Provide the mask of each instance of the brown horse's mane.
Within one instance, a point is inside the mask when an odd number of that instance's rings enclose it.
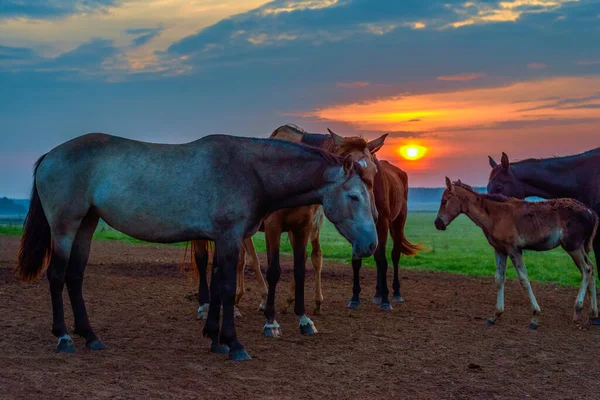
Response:
[[[453,185],[460,187],[485,199],[497,202],[507,202],[511,200],[512,199],[508,197],[501,194],[482,194],[477,192],[469,185],[464,183],[459,180],[452,183],[455,184]]]

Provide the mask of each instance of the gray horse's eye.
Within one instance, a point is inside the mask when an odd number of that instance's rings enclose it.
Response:
[[[356,194],[355,193],[351,193],[350,195],[349,193],[349,198],[354,201],[360,201],[360,197]]]

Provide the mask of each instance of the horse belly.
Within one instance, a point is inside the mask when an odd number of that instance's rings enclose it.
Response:
[[[560,246],[563,236],[563,229],[554,229],[549,233],[541,237],[536,240],[530,242],[523,248],[527,250],[540,251],[545,251],[553,249]]]

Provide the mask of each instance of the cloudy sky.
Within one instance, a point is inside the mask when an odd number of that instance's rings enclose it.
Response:
[[[1,0],[0,5],[0,195],[27,197],[31,183],[31,166],[38,157],[60,143],[87,132],[104,132],[143,140],[182,143],[213,133],[264,137],[281,124],[294,123],[312,132],[324,132],[327,127],[343,135],[362,135],[368,138],[391,133],[380,156],[409,171],[411,186],[442,186],[445,174],[479,186],[486,183],[488,173],[487,154],[499,157],[504,150],[514,159],[572,154],[600,145],[600,0],[482,0],[466,1],[440,0],[192,0]],[[397,149],[408,144],[427,146],[426,156],[418,161],[403,160]]]

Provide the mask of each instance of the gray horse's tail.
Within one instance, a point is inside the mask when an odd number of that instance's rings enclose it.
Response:
[[[44,154],[36,163],[34,169],[34,180],[29,210],[24,223],[23,233],[21,239],[16,272],[20,279],[24,281],[29,281],[37,279],[39,277],[46,265],[52,250],[50,227],[42,206],[38,193],[36,185],[36,177],[38,168],[45,156]]]

